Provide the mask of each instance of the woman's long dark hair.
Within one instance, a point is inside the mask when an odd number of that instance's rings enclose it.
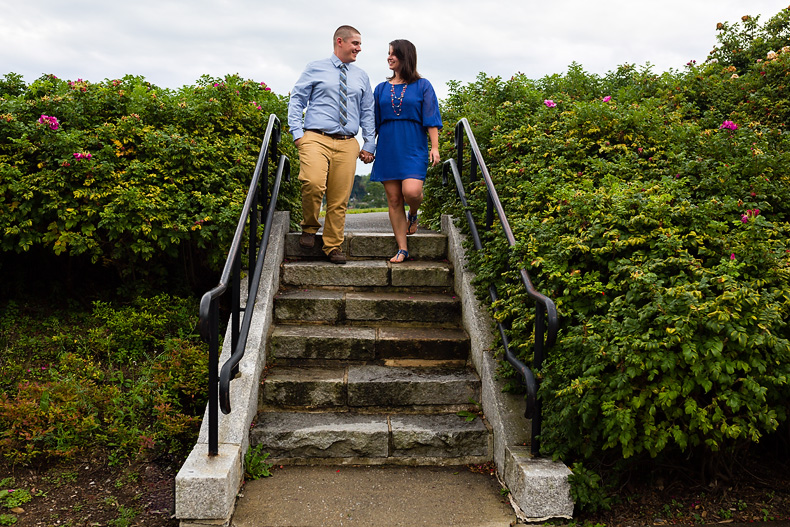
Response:
[[[417,70],[417,55],[415,46],[410,41],[403,39],[398,39],[388,43],[392,48],[394,54],[398,59],[400,66],[399,76],[408,84],[416,81],[422,77]],[[390,80],[394,77],[394,73],[393,76],[388,78]]]

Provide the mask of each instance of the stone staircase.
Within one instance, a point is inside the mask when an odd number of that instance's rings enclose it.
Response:
[[[250,446],[261,444],[273,462],[287,464],[446,465],[481,463],[493,460],[492,434],[478,406],[481,396],[481,381],[469,364],[470,338],[461,326],[461,305],[453,290],[453,267],[447,260],[446,235],[422,231],[409,239],[413,260],[397,265],[387,261],[397,250],[392,234],[358,233],[347,236],[343,249],[350,259],[344,266],[327,263],[320,252],[321,238],[310,252],[298,246],[298,232],[286,235],[286,257],[281,269],[280,289],[275,298],[270,351],[263,374],[257,416],[250,431]]]
[[[458,481],[462,475],[482,476],[453,466],[491,461],[519,518],[531,522],[572,517],[568,468],[560,462],[529,455],[529,423],[524,420],[524,397],[503,392],[505,381],[495,375],[500,364],[490,351],[495,346],[490,317],[475,296],[472,274],[464,268],[463,237],[450,216],[442,216],[441,234],[425,230],[408,240],[414,261],[394,266],[386,261],[397,251],[385,213],[348,215],[344,252],[352,258],[345,266],[329,265],[317,249],[308,253],[299,248],[297,234],[288,233],[289,215],[285,212],[275,214],[246,349],[230,391],[231,413],[218,415],[219,453],[208,456],[208,410],[197,442],[175,479],[176,515],[182,527],[306,525],[511,525],[513,518],[507,511],[491,512],[500,505],[500,488],[483,477]],[[284,467],[274,477],[244,483],[245,453],[258,442]],[[457,411],[480,412],[486,413],[469,422],[457,416]],[[226,335],[220,362],[230,357],[230,335]],[[393,522],[393,511],[403,514],[404,522]],[[464,520],[450,521],[455,513],[464,513]],[[437,510],[442,520],[431,520]]]

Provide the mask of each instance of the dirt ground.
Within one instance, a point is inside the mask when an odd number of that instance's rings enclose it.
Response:
[[[129,526],[178,527],[178,521],[174,517],[174,480],[176,469],[157,463],[140,464],[120,467],[109,467],[97,461],[83,460],[78,462],[39,469],[0,467],[0,480],[13,476],[15,491],[27,490],[33,499],[13,510],[0,510],[0,515],[7,514],[17,520],[14,526],[103,526],[118,527]],[[572,523],[577,525],[618,527],[674,524],[701,525],[790,520],[790,460],[756,463],[739,472],[732,482],[711,486],[703,486],[690,480],[679,478],[668,480],[653,477],[629,482],[616,492],[617,499],[611,510],[592,514],[579,514]],[[468,467],[476,471],[480,467]]]
[[[0,510],[0,514],[10,514],[17,518],[14,527],[43,526],[105,526],[116,527],[133,526],[176,527],[180,524],[174,517],[174,481],[176,470],[156,463],[117,467],[109,467],[103,463],[85,460],[49,468],[33,469],[24,468],[12,469],[6,467],[0,470],[0,480],[13,475],[15,490],[27,490],[33,499],[12,510]]]
[[[577,515],[576,521],[615,527],[658,525],[719,525],[782,521],[790,523],[790,459],[785,456],[781,459],[765,457],[748,463],[734,469],[728,481],[720,480],[704,484],[691,478],[690,473],[675,469],[666,471],[666,475],[644,474],[626,483],[613,493],[616,498],[611,510]]]

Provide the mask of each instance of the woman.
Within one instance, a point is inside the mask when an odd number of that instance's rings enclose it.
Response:
[[[384,184],[388,205],[389,217],[398,247],[398,253],[389,260],[393,263],[400,263],[409,258],[406,236],[416,233],[418,226],[418,211],[423,199],[423,186],[429,163],[435,166],[440,162],[438,147],[438,134],[442,124],[437,97],[430,82],[419,75],[416,68],[417,59],[415,46],[407,40],[394,40],[389,45],[388,63],[393,75],[374,89],[376,132],[378,136],[375,161],[371,173],[371,181],[379,181]],[[404,203],[410,207],[407,215],[405,211]],[[426,135],[430,140],[430,151]]]

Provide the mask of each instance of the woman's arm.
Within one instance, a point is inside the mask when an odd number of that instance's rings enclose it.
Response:
[[[431,145],[429,157],[430,163],[434,166],[440,163],[440,158],[438,144],[438,127],[428,127],[428,134],[430,141]]]

